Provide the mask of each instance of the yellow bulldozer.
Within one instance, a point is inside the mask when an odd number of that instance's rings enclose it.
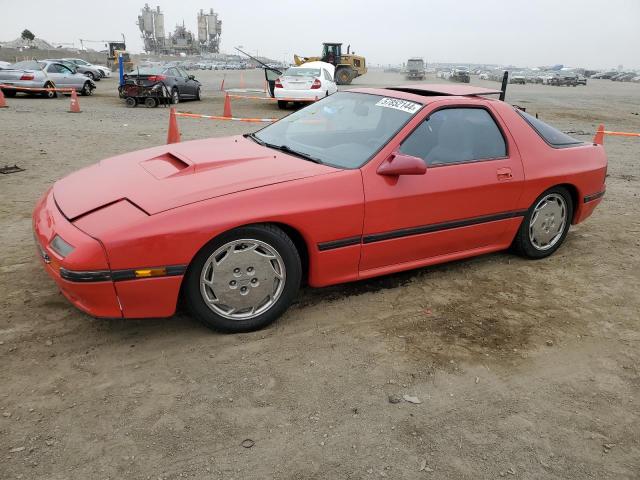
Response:
[[[348,46],[346,54],[342,54],[342,43],[324,43],[321,57],[300,57],[294,54],[294,63],[298,66],[307,62],[318,61],[322,61],[332,64],[336,67],[335,72],[335,80],[338,85],[346,85],[351,84],[352,80],[357,77],[363,75],[367,72],[366,61],[364,57],[355,55],[355,53],[350,53],[350,46]]]

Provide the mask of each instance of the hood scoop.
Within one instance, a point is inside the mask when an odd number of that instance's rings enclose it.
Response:
[[[191,166],[185,157],[179,156],[173,152],[167,152],[150,159],[140,162],[141,167],[157,179],[164,179],[176,175]]]

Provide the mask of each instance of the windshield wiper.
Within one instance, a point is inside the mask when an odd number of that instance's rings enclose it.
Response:
[[[243,137],[251,139],[257,143],[263,146],[284,152],[291,155],[297,156],[304,159],[311,161],[315,163],[322,164],[322,161],[308,154],[294,150],[286,145],[277,145],[265,142],[257,137],[254,132],[249,134],[244,134]]]
[[[311,161],[315,163],[321,164],[323,163],[321,160],[303,152],[300,152],[292,149],[286,145],[279,145],[281,146],[265,143],[265,146],[284,152],[291,155],[297,156],[304,159]]]

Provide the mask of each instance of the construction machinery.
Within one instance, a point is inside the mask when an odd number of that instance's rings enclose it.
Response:
[[[126,50],[126,45],[124,42],[114,41],[109,41],[105,43],[108,47],[107,67],[108,67],[113,71],[117,71],[119,67],[119,57],[122,56],[123,60],[124,71],[127,72],[131,71],[133,68],[133,62],[132,62],[129,54]]]
[[[332,64],[336,67],[335,74],[335,80],[338,85],[346,85],[351,84],[352,80],[357,77],[367,73],[366,61],[364,57],[355,55],[355,52],[350,54],[350,44],[347,48],[346,54],[342,52],[342,43],[323,43],[322,55],[319,57],[300,57],[294,54],[294,63],[298,66],[307,62],[318,61],[322,61]]]
[[[85,51],[85,43],[102,43],[108,50],[107,62],[107,67],[114,71],[118,71],[118,58],[121,53],[123,57],[125,72],[131,71],[133,67],[133,63],[130,58],[129,54],[126,50],[126,46],[124,34],[122,34],[122,41],[102,40],[94,40],[80,39],[81,49]]]

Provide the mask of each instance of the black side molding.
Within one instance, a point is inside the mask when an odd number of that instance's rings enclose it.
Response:
[[[78,271],[68,270],[64,268],[60,267],[60,276],[67,281],[76,282],[89,282],[120,281],[147,278],[158,278],[170,276],[177,276],[184,275],[187,269],[187,265],[174,265],[163,267],[153,267],[150,269],[155,269],[164,268],[166,272],[165,275],[156,275],[152,277],[136,277],[135,271],[147,268],[118,270],[86,271]]]
[[[584,197],[584,203],[587,203],[597,199],[603,197],[605,193],[605,191],[601,191],[593,194],[588,195]]]
[[[368,235],[363,237],[364,244],[422,234],[464,227],[490,222],[525,216],[528,210],[521,210],[477,217],[467,219],[415,227]]]
[[[392,239],[435,232],[485,223],[519,217],[525,217],[527,210],[512,211],[470,218],[466,219],[414,227],[366,235],[362,237],[352,237],[326,242],[318,243],[318,250],[324,251],[349,246],[356,245],[361,243],[365,244]]]
[[[318,244],[318,250],[323,251],[349,246],[356,245],[361,243],[361,239],[360,235],[355,237],[351,237],[332,241],[324,242]]]

